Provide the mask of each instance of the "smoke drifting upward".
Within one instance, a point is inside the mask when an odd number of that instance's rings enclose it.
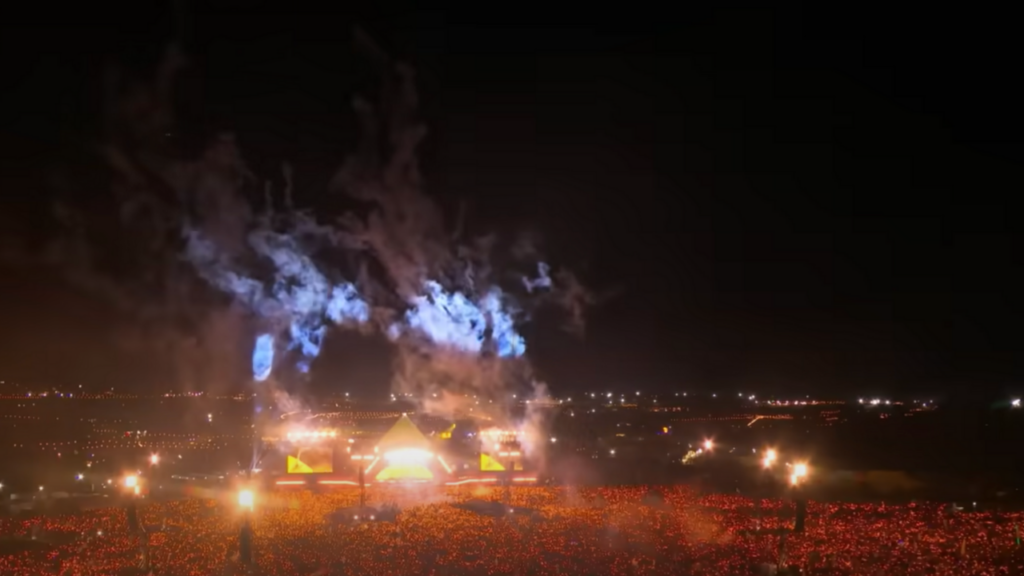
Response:
[[[575,330],[582,330],[583,308],[591,303],[590,296],[568,271],[553,275],[532,246],[527,250],[521,242],[509,248],[518,259],[531,258],[532,277],[523,275],[515,286],[503,287],[496,282],[489,257],[496,244],[492,237],[461,246],[445,225],[442,208],[424,193],[416,150],[428,132],[416,117],[418,100],[411,68],[393,63],[364,36],[356,33],[357,46],[378,66],[383,83],[379,108],[358,97],[353,103],[362,131],[362,143],[337,173],[331,186],[357,202],[361,209],[344,215],[333,226],[319,223],[309,214],[294,210],[286,188],[283,213],[274,213],[272,191],[266,187],[267,208],[263,217],[252,217],[248,209],[235,206],[246,172],[232,140],[222,140],[212,156],[231,178],[220,177],[216,192],[204,191],[203,198],[225,198],[204,204],[214,212],[184,226],[185,256],[208,283],[230,294],[252,312],[261,328],[253,349],[252,368],[255,381],[268,380],[279,363],[297,356],[296,367],[303,373],[318,355],[329,326],[378,331],[397,346],[393,392],[417,398],[425,412],[450,418],[508,419],[502,409],[516,392],[546,396],[546,390],[536,389],[526,355],[527,343],[517,329],[537,306],[554,303],[567,310]],[[316,260],[325,250],[342,252],[362,262],[358,270],[379,269],[381,274],[346,275]]]
[[[249,332],[251,378],[266,390],[283,385],[280,368],[306,373],[334,329],[381,333],[397,347],[392,391],[414,396],[425,412],[452,418],[508,419],[508,414],[492,407],[507,406],[512,395],[543,397],[547,392],[535,384],[521,327],[538,307],[551,305],[565,309],[572,331],[582,332],[584,311],[594,300],[570,272],[551,267],[526,236],[505,247],[494,236],[463,240],[461,215],[452,227],[445,224],[445,210],[425,193],[416,151],[428,132],[417,116],[418,100],[412,68],[393,62],[358,31],[355,44],[377,66],[383,84],[376,105],[357,97],[353,105],[361,130],[361,144],[342,164],[326,192],[346,195],[357,207],[339,218],[294,208],[291,168],[283,168],[283,192],[261,184],[244,161],[239,142],[229,134],[216,137],[198,159],[181,160],[166,152],[163,138],[171,127],[170,82],[185,61],[173,50],[151,87],[112,95],[106,136],[95,150],[112,170],[117,184],[113,195],[122,228],[152,235],[114,244],[134,254],[148,281],[139,294],[162,294],[165,318],[184,310],[191,316],[182,332],[207,333],[223,342],[232,342],[226,330]],[[231,301],[213,313],[199,297],[195,276]],[[86,265],[95,286],[124,286]],[[192,338],[187,340],[194,355],[211,348]],[[498,262],[515,262],[521,271],[496,270]],[[214,331],[200,328],[223,311]],[[65,218],[65,228],[75,232],[78,220]],[[253,206],[249,198],[262,197],[266,205]],[[132,298],[118,294],[110,298],[126,302]],[[117,228],[97,221],[96,229]],[[88,246],[87,241],[56,246]],[[202,373],[188,377],[202,382]]]
[[[383,329],[397,347],[394,392],[418,398],[426,412],[450,418],[461,417],[495,418],[503,415],[486,413],[491,406],[505,406],[514,391],[532,385],[530,366],[524,358],[526,342],[515,326],[528,318],[510,294],[493,281],[489,257],[494,241],[484,239],[469,247],[456,244],[460,231],[449,232],[443,220],[443,211],[424,192],[416,151],[428,131],[416,118],[418,99],[410,67],[392,64],[367,38],[357,32],[357,46],[381,67],[383,111],[358,98],[354,103],[365,137],[358,153],[347,161],[334,180],[336,186],[355,199],[369,204],[370,212],[364,219],[349,214],[341,221],[350,244],[377,260],[388,275],[387,283],[403,305]],[[522,279],[528,294],[552,289],[546,264],[540,263],[541,279]]]

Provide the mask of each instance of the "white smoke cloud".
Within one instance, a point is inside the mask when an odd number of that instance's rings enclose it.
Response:
[[[568,270],[553,271],[542,257],[537,237],[525,235],[505,247],[496,236],[463,239],[463,211],[452,226],[446,226],[444,209],[425,193],[416,150],[428,133],[417,117],[418,100],[412,68],[392,62],[362,34],[356,33],[360,49],[378,66],[383,85],[378,106],[358,98],[353,102],[363,138],[359,147],[343,164],[330,186],[360,204],[360,209],[331,221],[294,208],[292,168],[284,164],[281,191],[260,183],[243,160],[240,141],[228,134],[217,136],[197,160],[183,161],[160,155],[156,142],[171,125],[170,80],[183,61],[173,50],[151,85],[113,90],[106,138],[97,149],[115,174],[121,224],[138,230],[147,254],[159,254],[160,258],[143,258],[148,276],[164,285],[157,305],[173,311],[189,310],[203,339],[183,338],[181,358],[194,365],[211,364],[202,347],[214,338],[229,342],[231,330],[272,336],[269,372],[280,362],[297,362],[300,371],[317,357],[330,326],[384,333],[397,347],[393,391],[418,398],[423,411],[441,416],[512,420],[507,408],[511,394],[543,399],[547,388],[535,383],[519,327],[537,306],[555,304],[567,311],[569,329],[582,334],[586,308],[596,300]],[[88,242],[54,244],[54,260],[76,263],[65,267],[83,282],[121,302],[135,301],[137,296],[98,272]],[[232,298],[231,322],[197,310],[197,289],[180,276],[183,263],[207,284]],[[526,267],[512,278],[495,272],[495,254],[503,251]],[[65,227],[76,240],[83,234],[75,211],[60,211]],[[181,377],[191,382],[229,371],[223,367],[189,371]],[[544,427],[539,412],[529,411],[523,426],[539,430]],[[295,399],[282,393],[277,401],[294,405]],[[263,205],[255,208],[249,199],[258,197]],[[250,317],[245,326],[237,317],[243,313]],[[341,270],[336,262],[356,263]],[[279,388],[281,377],[268,380]]]

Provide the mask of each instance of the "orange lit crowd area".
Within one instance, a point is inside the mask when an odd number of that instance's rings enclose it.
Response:
[[[379,484],[366,490],[367,503],[395,503],[401,508],[396,521],[341,525],[331,520],[334,511],[359,504],[359,489],[341,488],[317,493],[301,490],[256,494],[252,502],[253,566],[238,562],[238,535],[243,513],[233,499],[188,499],[159,503],[139,503],[139,520],[147,528],[153,574],[192,576],[221,574],[312,575],[384,575],[698,574],[732,576],[758,573],[759,565],[783,563],[800,567],[804,574],[979,576],[1001,574],[1024,574],[1024,559],[1018,529],[1023,515],[948,510],[939,504],[901,506],[809,503],[805,532],[782,535],[779,529],[793,526],[792,503],[773,499],[756,506],[754,500],[736,495],[702,495],[687,487],[570,488],[457,486],[414,489]],[[58,517],[1,520],[6,537],[51,542],[0,555],[0,574],[34,576],[42,574],[97,575],[140,573],[139,537],[130,535],[124,508],[112,508]],[[496,518],[456,507],[474,499],[508,502],[513,512]]]

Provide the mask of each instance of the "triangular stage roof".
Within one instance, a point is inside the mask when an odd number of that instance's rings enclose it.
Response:
[[[407,415],[402,415],[389,431],[385,433],[378,443],[380,449],[385,450],[392,448],[411,448],[428,449],[430,446],[430,442],[420,431]]]

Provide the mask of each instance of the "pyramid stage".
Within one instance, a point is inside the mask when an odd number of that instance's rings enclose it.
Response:
[[[362,487],[377,485],[439,485],[458,486],[467,484],[514,485],[529,485],[537,480],[524,469],[518,444],[504,441],[493,444],[487,439],[486,446],[501,446],[498,450],[475,451],[472,444],[460,444],[452,439],[453,424],[439,434],[425,435],[407,414],[401,414],[382,435],[351,429],[325,428],[314,429],[300,425],[289,426],[276,436],[267,440],[280,464],[266,467],[279,472],[272,482],[279,488]]]

